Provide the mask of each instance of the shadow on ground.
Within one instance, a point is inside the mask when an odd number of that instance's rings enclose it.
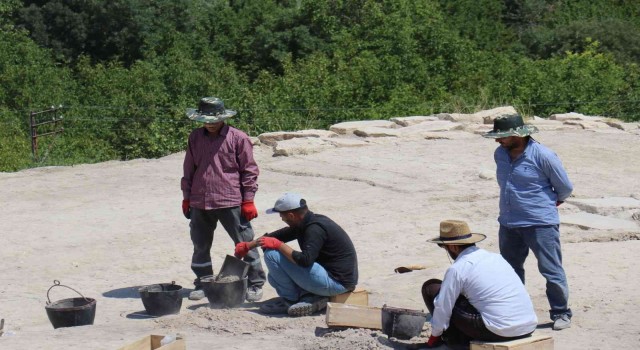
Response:
[[[101,294],[105,297],[110,298],[121,298],[119,299],[130,298],[136,299],[140,298],[139,289],[145,286],[139,286],[125,287],[111,290]],[[183,288],[180,291],[180,296],[184,298],[188,296],[193,289]]]

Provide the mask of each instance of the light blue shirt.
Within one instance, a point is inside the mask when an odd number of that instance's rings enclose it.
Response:
[[[474,307],[478,310],[487,329],[495,334],[505,337],[514,337],[523,335],[533,332],[537,326],[537,318],[530,297],[523,284],[510,265],[498,254],[474,247],[469,247],[462,252],[446,272],[440,291],[434,302],[434,313],[431,321],[432,327],[432,335],[439,336],[448,328],[453,309],[456,301],[460,295],[464,295]]]
[[[556,202],[565,200],[573,192],[573,187],[559,158],[554,152],[534,140],[530,139],[523,153],[512,161],[507,150],[499,146],[494,153],[494,157],[497,167],[497,181],[500,188],[500,197],[499,204],[500,212],[498,220],[501,225],[508,227],[522,227],[544,225],[556,225],[560,223]]]

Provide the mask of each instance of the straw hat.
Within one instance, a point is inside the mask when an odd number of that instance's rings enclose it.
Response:
[[[436,238],[427,241],[427,242],[441,244],[457,245],[470,244],[479,242],[485,239],[487,235],[475,233],[471,233],[469,226],[466,222],[458,220],[445,220],[440,223],[440,236]]]

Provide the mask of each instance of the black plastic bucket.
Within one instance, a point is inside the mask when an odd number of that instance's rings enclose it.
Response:
[[[147,313],[153,316],[161,316],[179,313],[182,305],[182,298],[180,292],[182,290],[182,286],[173,283],[163,283],[150,285],[139,288],[141,299]]]
[[[72,327],[77,326],[92,325],[94,321],[97,301],[92,298],[87,298],[74,289],[64,285],[61,285],[58,280],[54,280],[54,285],[50,287],[47,293],[47,304],[45,308],[49,319],[55,329],[63,327]],[[52,288],[58,286],[67,287],[77,293],[82,297],[78,298],[63,299],[52,303],[49,298],[49,293]]]
[[[248,280],[247,277],[233,276],[226,276],[220,277],[214,280],[214,276],[208,276],[200,279],[201,284],[206,297],[209,301],[210,306],[214,308],[231,308],[241,304],[245,301]]]
[[[420,334],[426,320],[427,314],[418,310],[414,310],[390,307],[384,305],[382,309],[382,317],[381,322],[383,331],[389,338],[394,337],[398,339],[410,339]]]

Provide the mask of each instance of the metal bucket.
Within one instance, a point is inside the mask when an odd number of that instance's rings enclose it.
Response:
[[[150,285],[139,288],[140,297],[147,313],[154,316],[161,316],[179,313],[182,305],[182,298],[179,292],[182,290],[182,286],[175,284],[175,280],[170,283],[163,283]]]
[[[218,277],[216,280],[213,276],[207,276],[200,279],[203,290],[212,308],[219,308],[223,307],[230,308],[234,307],[243,303],[246,297],[248,279],[246,276],[242,278],[238,276],[229,276]]]
[[[394,337],[398,339],[410,339],[420,334],[422,330],[423,326],[426,321],[427,314],[422,311],[390,307],[385,304],[382,309],[382,317],[381,322],[383,331],[389,338]]]
[[[246,297],[246,293],[248,284],[248,278],[247,276],[249,267],[248,263],[231,255],[227,255],[222,265],[219,273],[217,277],[211,276],[206,276],[200,279],[203,290],[209,301],[210,306],[214,308],[224,307],[229,308],[234,307],[243,303]]]
[[[58,280],[54,280],[54,284],[47,290],[47,304],[45,308],[49,319],[55,329],[63,327],[72,327],[77,326],[92,325],[94,321],[97,301],[92,298],[87,298],[74,289],[64,285],[61,285]],[[52,288],[58,286],[69,288],[79,294],[82,298],[74,298],[64,299],[51,303],[49,296],[49,293]]]

